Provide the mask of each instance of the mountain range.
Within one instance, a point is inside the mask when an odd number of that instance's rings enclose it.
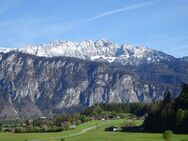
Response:
[[[67,112],[68,113],[83,110],[83,109],[96,103],[108,103],[145,102],[149,102],[162,99],[164,91],[171,91],[173,97],[176,97],[180,91],[182,83],[188,83],[188,62],[186,57],[182,58],[177,58],[159,51],[140,46],[122,45],[118,45],[106,40],[91,41],[87,40],[81,42],[61,41],[57,41],[42,45],[32,46],[21,48],[0,48],[0,118],[27,118],[45,116]]]
[[[47,44],[34,46],[30,46],[25,48],[9,49],[11,48],[1,48],[0,51],[6,53],[6,52],[15,51],[21,52],[34,55],[37,56],[50,57],[61,56],[78,58],[91,61],[105,61],[110,63],[114,62],[115,63],[119,63],[123,65],[128,64],[135,65],[143,63],[147,63],[163,61],[170,61],[174,59],[175,58],[171,56],[164,53],[141,46],[134,46],[123,44],[125,45],[118,45],[106,40],[98,40],[94,42],[89,40],[85,40],[87,41],[78,42],[64,41],[57,41],[51,42]]]

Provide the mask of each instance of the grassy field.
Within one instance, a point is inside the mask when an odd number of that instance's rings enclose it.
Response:
[[[64,137],[65,141],[162,141],[162,134],[139,133],[131,133],[111,132],[105,132],[104,129],[110,125],[119,126],[126,122],[125,121],[124,119],[118,119],[120,120],[102,121],[94,121],[83,124],[78,126],[76,129],[58,133],[25,133],[21,134],[7,133],[0,133],[0,141],[22,141],[36,139],[35,141],[60,141],[60,137]],[[172,141],[181,141],[186,140],[188,139],[188,135],[174,135]],[[93,127],[92,129],[84,132],[81,132],[85,129],[90,127]],[[137,121],[137,125],[138,124],[142,123],[139,121]],[[80,133],[77,135],[75,134]],[[96,127],[93,126],[98,126]]]

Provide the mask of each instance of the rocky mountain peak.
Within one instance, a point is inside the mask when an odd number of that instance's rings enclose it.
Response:
[[[73,57],[82,59],[86,60],[99,61],[103,61],[113,63],[111,62],[118,63],[123,65],[127,64],[136,65],[143,63],[159,62],[160,61],[172,60],[175,58],[171,56],[166,54],[159,51],[153,50],[143,46],[135,46],[123,44],[124,45],[119,45],[115,44],[110,41],[103,39],[102,40],[90,41],[92,40],[87,40],[79,42],[65,41],[54,41],[47,44],[25,47],[27,48],[9,49],[1,49],[0,52],[8,52],[12,50],[38,56],[50,57],[61,56]]]

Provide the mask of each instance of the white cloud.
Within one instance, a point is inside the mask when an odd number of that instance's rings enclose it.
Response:
[[[122,8],[116,9],[109,11],[104,12],[92,17],[78,21],[76,21],[66,24],[67,25],[63,24],[61,26],[61,24],[49,26],[50,31],[51,30],[54,30],[54,33],[58,33],[62,30],[59,29],[63,29],[62,33],[63,32],[64,32],[72,29],[78,26],[80,26],[84,24],[90,23],[94,21],[105,17],[108,16],[119,13],[128,11],[144,7],[152,5],[155,3],[159,2],[159,0],[155,0],[146,2],[140,3],[138,3],[126,6]]]
[[[107,16],[136,9],[152,5],[160,0],[152,0],[154,1],[149,1],[140,3],[136,3],[131,5],[128,5],[122,8],[116,9],[109,11],[104,12],[89,18],[78,21],[75,21],[67,23],[49,23],[50,17],[47,17],[38,19],[33,18],[25,19],[16,19],[9,21],[0,21],[0,28],[9,27],[11,28],[11,32],[17,33],[17,37],[23,40],[33,40],[36,38],[42,37],[45,36],[54,36],[59,35],[72,30],[78,27],[88,23],[92,23],[93,21],[98,20]],[[0,14],[5,11],[12,7],[15,3],[20,1],[22,0],[4,0],[2,1],[0,0],[0,10]]]
[[[170,52],[179,51],[183,50],[184,49],[188,48],[188,45],[183,45],[185,46],[181,46],[173,48],[169,50]]]
[[[155,3],[159,2],[159,0],[153,0],[155,1],[150,1],[141,3],[137,3],[132,5],[125,6],[125,7],[109,11],[104,12],[97,15],[88,19],[84,20],[84,22],[90,22],[104,17],[119,13],[125,12],[131,10],[137,9],[143,7],[149,6],[154,4]]]

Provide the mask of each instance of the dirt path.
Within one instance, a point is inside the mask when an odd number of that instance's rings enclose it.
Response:
[[[83,129],[83,130],[77,133],[72,134],[68,135],[66,135],[59,137],[45,138],[46,139],[42,138],[44,139],[38,139],[26,140],[29,141],[45,141],[58,139],[71,137],[80,135],[89,131],[100,126],[104,125],[105,124],[109,124],[109,121],[108,123],[104,123],[99,125],[97,125]]]

